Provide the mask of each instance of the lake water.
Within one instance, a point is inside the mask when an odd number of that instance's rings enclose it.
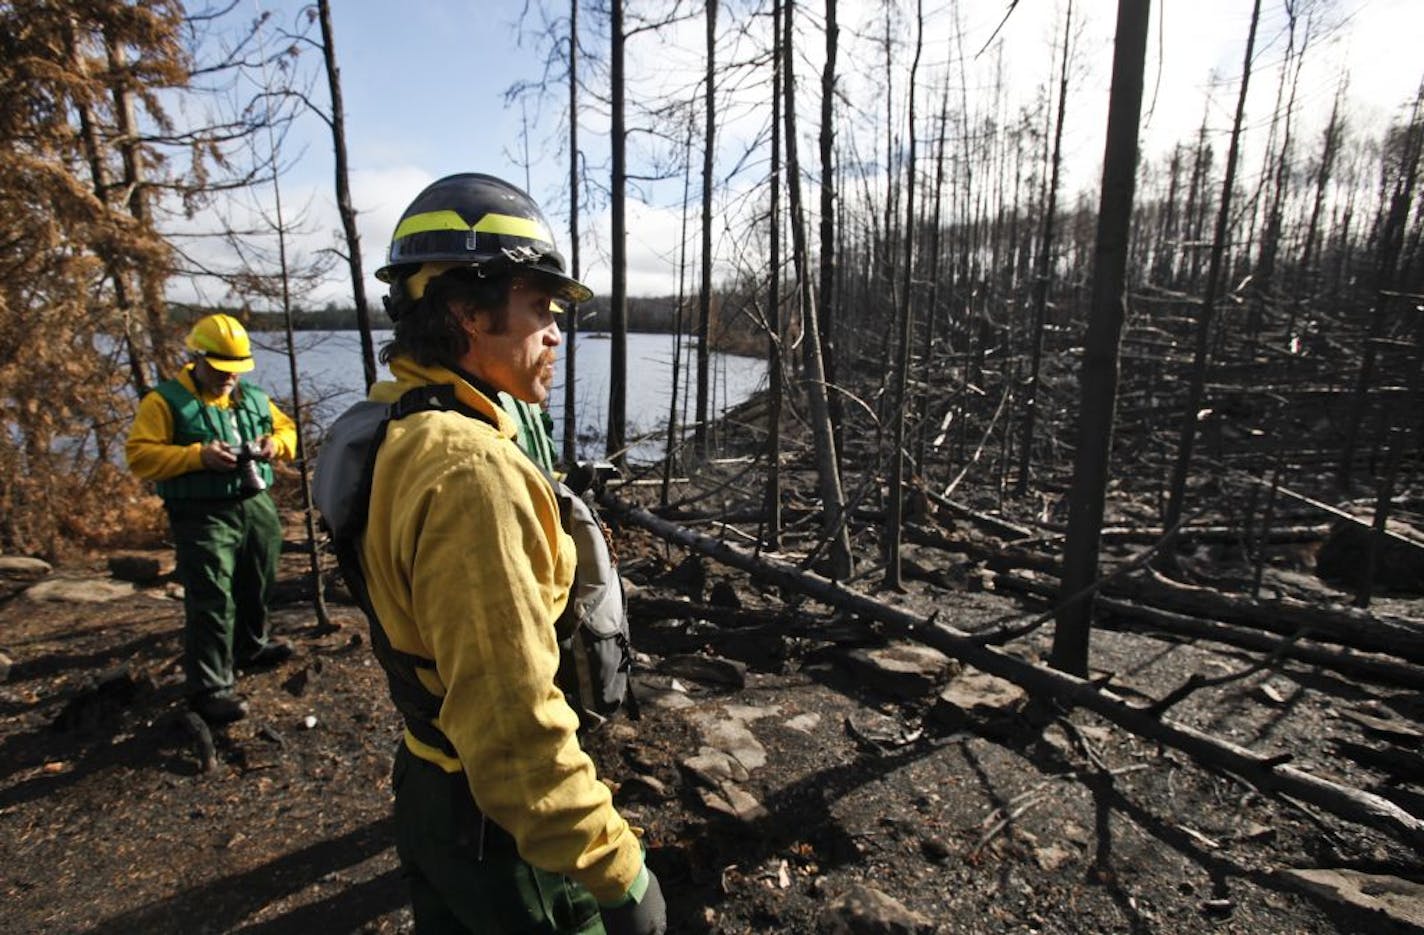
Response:
[[[654,461],[663,455],[671,390],[674,336],[666,334],[629,334],[628,341],[627,439],[645,438],[628,450],[630,461]],[[297,359],[303,401],[313,403],[316,422],[323,427],[364,395],[359,336],[356,331],[308,331],[296,333]],[[601,456],[604,450],[611,340],[581,333],[577,340],[577,399],[575,417],[581,457]],[[712,353],[711,411],[715,417],[766,385],[766,363],[758,358]],[[252,377],[259,385],[279,396],[290,397],[290,377],[283,333],[253,333],[256,368]],[[689,375],[695,377],[695,355],[684,340],[684,357],[679,375],[680,423],[686,425],[695,406],[695,388],[688,385]],[[562,357],[550,403],[556,449],[562,444],[565,369]],[[377,349],[392,336],[389,330],[374,333]],[[378,363],[381,379],[390,378],[388,370]]]

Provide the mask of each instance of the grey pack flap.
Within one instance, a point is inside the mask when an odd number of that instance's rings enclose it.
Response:
[[[354,521],[364,525],[365,513],[362,505],[356,502],[361,490],[363,473],[374,436],[391,411],[388,404],[366,400],[352,406],[333,423],[322,446],[315,466],[313,482],[313,501],[328,525],[334,538],[343,539],[362,530],[351,528]]]

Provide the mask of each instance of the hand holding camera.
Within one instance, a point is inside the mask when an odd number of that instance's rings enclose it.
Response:
[[[236,459],[236,469],[239,473],[241,486],[244,491],[261,491],[267,489],[267,484],[259,471],[258,464],[270,460],[270,446],[265,446],[260,441],[244,441],[234,452]]]

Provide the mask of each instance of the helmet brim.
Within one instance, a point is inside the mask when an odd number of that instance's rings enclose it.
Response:
[[[243,373],[252,371],[255,367],[255,362],[252,358],[224,359],[208,354],[203,354],[203,359],[212,369],[228,373]]]
[[[555,299],[562,302],[575,305],[587,302],[593,298],[594,293],[587,285],[566,275],[537,267],[518,269],[516,274],[530,279],[539,283],[549,290]]]

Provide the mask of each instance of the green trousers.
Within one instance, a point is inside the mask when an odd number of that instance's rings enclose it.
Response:
[[[171,500],[166,503],[176,551],[177,574],[185,593],[184,671],[190,696],[231,689],[234,684],[234,662],[252,658],[267,642],[267,600],[276,575],[283,531],[274,503],[264,491],[240,500]]]
[[[603,935],[604,930],[595,897],[584,888],[562,876],[534,868],[519,857],[513,837],[478,812],[463,773],[451,774],[412,755],[402,742],[396,757],[393,776],[398,856],[410,886],[417,935],[537,933],[541,935]]]

